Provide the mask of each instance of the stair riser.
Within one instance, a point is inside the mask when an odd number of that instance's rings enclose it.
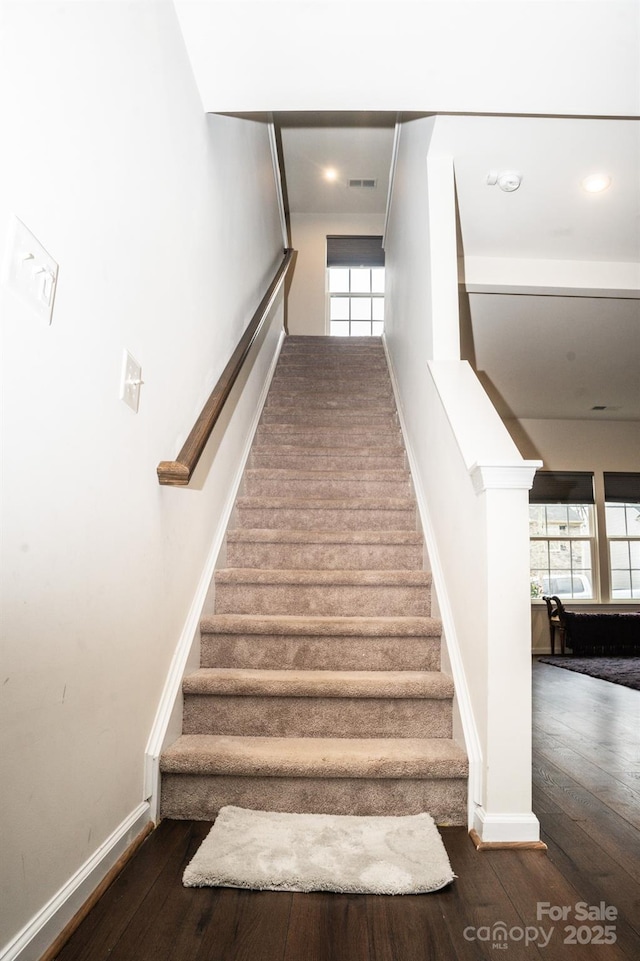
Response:
[[[201,666],[227,668],[333,670],[413,670],[436,671],[440,669],[441,638],[431,638],[355,636],[320,636],[203,634],[201,638]]]
[[[219,776],[163,774],[161,817],[213,821],[222,806],[233,805],[256,810],[372,816],[398,816],[429,812],[438,825],[466,826],[467,786],[465,778],[418,779],[384,778],[316,778]]]
[[[256,439],[258,444],[275,445],[281,444],[306,447],[313,446],[341,448],[361,447],[398,449],[402,447],[400,430],[370,430],[356,425],[333,429],[328,428],[295,426],[275,424],[268,424],[257,428]]]
[[[351,338],[347,340],[335,338],[328,342],[325,340],[321,345],[314,343],[309,343],[310,338],[306,338],[306,342],[301,342],[299,337],[291,334],[283,344],[279,358],[313,356],[318,357],[322,360],[329,357],[359,357],[384,358],[386,354],[380,338]]]
[[[306,452],[291,448],[287,450],[277,450],[272,447],[262,448],[254,447],[250,456],[250,466],[257,469],[264,468],[270,469],[279,468],[290,470],[334,470],[338,471],[392,469],[403,469],[406,463],[404,450],[385,451],[381,450],[375,453],[355,455],[346,449],[327,448],[327,452],[319,453],[317,449],[309,448]]]
[[[346,363],[331,367],[320,364],[301,367],[289,367],[279,366],[275,372],[271,383],[278,384],[288,384],[298,382],[310,384],[338,383],[359,382],[368,385],[373,381],[377,387],[390,385],[390,379],[388,371],[383,365],[369,366],[368,364],[351,366]]]
[[[359,426],[372,427],[380,427],[387,430],[397,429],[398,423],[397,416],[391,411],[381,411],[369,408],[358,410],[346,410],[341,409],[323,410],[295,409],[291,407],[272,406],[264,409],[261,419],[261,425],[274,424],[301,425],[305,427],[334,427],[338,428]]]
[[[371,377],[359,376],[316,376],[312,377],[291,375],[281,377],[276,374],[271,383],[269,393],[270,405],[285,406],[279,398],[283,395],[296,395],[299,403],[304,405],[306,399],[316,398],[340,400],[343,409],[349,410],[352,397],[370,400],[372,406],[379,406],[379,400],[386,404],[394,399],[391,381],[383,380],[378,376]]]
[[[282,349],[292,348],[297,350],[312,349],[330,350],[335,349],[346,349],[350,350],[358,348],[377,350],[383,349],[381,336],[366,337],[362,336],[349,338],[343,337],[331,337],[297,334],[287,336]]]
[[[293,737],[352,737],[355,732],[366,731],[368,737],[403,737],[448,738],[452,736],[451,701],[419,698],[400,698],[394,699],[366,698],[281,697],[189,695],[184,699],[183,734],[210,734],[240,736]]]
[[[201,668],[184,680],[183,738],[163,753],[161,816],[213,820],[221,807],[229,804],[261,810],[393,816],[429,811],[439,824],[467,825],[467,761],[452,739],[452,684],[444,677],[402,676],[402,672],[439,672],[441,648],[440,621],[430,618],[431,599],[430,576],[423,572],[423,546],[391,382],[381,339],[286,338],[267,398],[230,525],[223,570],[215,576],[214,615],[203,618],[200,641]],[[366,673],[389,672],[387,677]]]
[[[316,479],[287,477],[283,479],[250,475],[245,475],[244,494],[248,496],[283,497],[334,498],[381,497],[402,498],[411,496],[411,489],[408,479],[397,481],[381,481],[361,479],[356,476],[349,479]]]
[[[422,563],[422,546],[416,545],[324,544],[320,545],[257,543],[227,543],[227,564],[231,567],[269,569],[312,570],[419,570]]]
[[[349,369],[356,369],[363,367],[382,371],[386,374],[388,369],[383,352],[354,351],[353,354],[341,352],[319,356],[315,352],[298,352],[281,352],[278,363],[281,370],[299,367],[306,367],[328,369],[336,366],[345,367]]]
[[[395,407],[392,394],[390,389],[367,392],[363,390],[356,392],[345,389],[341,396],[334,389],[316,390],[311,393],[308,389],[290,390],[277,390],[272,387],[267,399],[265,411],[274,408],[283,408],[302,407],[306,410],[352,410],[387,409],[387,413],[395,413]]]
[[[430,616],[430,591],[425,587],[385,585],[374,586],[362,585],[316,585],[232,584],[218,583],[216,587],[216,613],[318,616]]]
[[[400,510],[369,510],[318,508],[247,508],[236,506],[235,510],[237,521],[235,525],[242,528],[310,530],[416,530],[416,513],[414,509]]]
[[[289,363],[279,365],[273,379],[274,383],[290,383],[304,380],[308,384],[319,384],[338,381],[346,383],[349,379],[368,384],[372,382],[377,385],[386,386],[390,384],[389,374],[385,364],[365,361],[359,364],[351,365],[347,363],[315,364],[316,363],[300,364]]]

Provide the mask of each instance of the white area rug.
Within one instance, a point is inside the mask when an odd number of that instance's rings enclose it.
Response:
[[[217,886],[282,891],[330,891],[343,893],[412,894],[436,891],[450,883],[455,877],[437,827],[429,814],[395,817],[371,817],[263,812],[228,806],[222,808],[210,832],[184,872],[184,886]]]

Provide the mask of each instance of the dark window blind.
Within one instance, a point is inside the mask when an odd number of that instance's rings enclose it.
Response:
[[[530,503],[539,504],[567,503],[572,504],[594,504],[593,481],[593,474],[588,472],[564,472],[538,471],[535,475],[529,499]]]
[[[360,267],[385,267],[385,254],[382,244],[383,236],[364,236],[330,235],[327,239],[327,267],[355,268]]]
[[[605,502],[612,503],[640,503],[640,473],[620,472],[604,472]]]

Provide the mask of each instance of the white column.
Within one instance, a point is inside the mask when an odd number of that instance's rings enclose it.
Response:
[[[482,802],[474,812],[473,826],[483,842],[534,842],[539,840],[539,823],[531,809],[531,640],[530,600],[525,589],[529,574],[527,504],[535,467],[525,464],[516,466],[475,466],[469,471],[484,514],[486,527],[487,597],[487,621],[486,740],[483,745],[484,767]]]

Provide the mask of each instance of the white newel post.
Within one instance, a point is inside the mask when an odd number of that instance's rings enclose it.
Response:
[[[537,464],[519,465],[475,465],[470,472],[476,494],[481,499],[486,523],[487,572],[487,619],[486,740],[483,746],[484,768],[482,803],[476,808],[473,826],[483,842],[534,842],[539,840],[539,823],[531,809],[531,676],[530,603],[526,590],[529,580],[528,533],[528,496]]]

